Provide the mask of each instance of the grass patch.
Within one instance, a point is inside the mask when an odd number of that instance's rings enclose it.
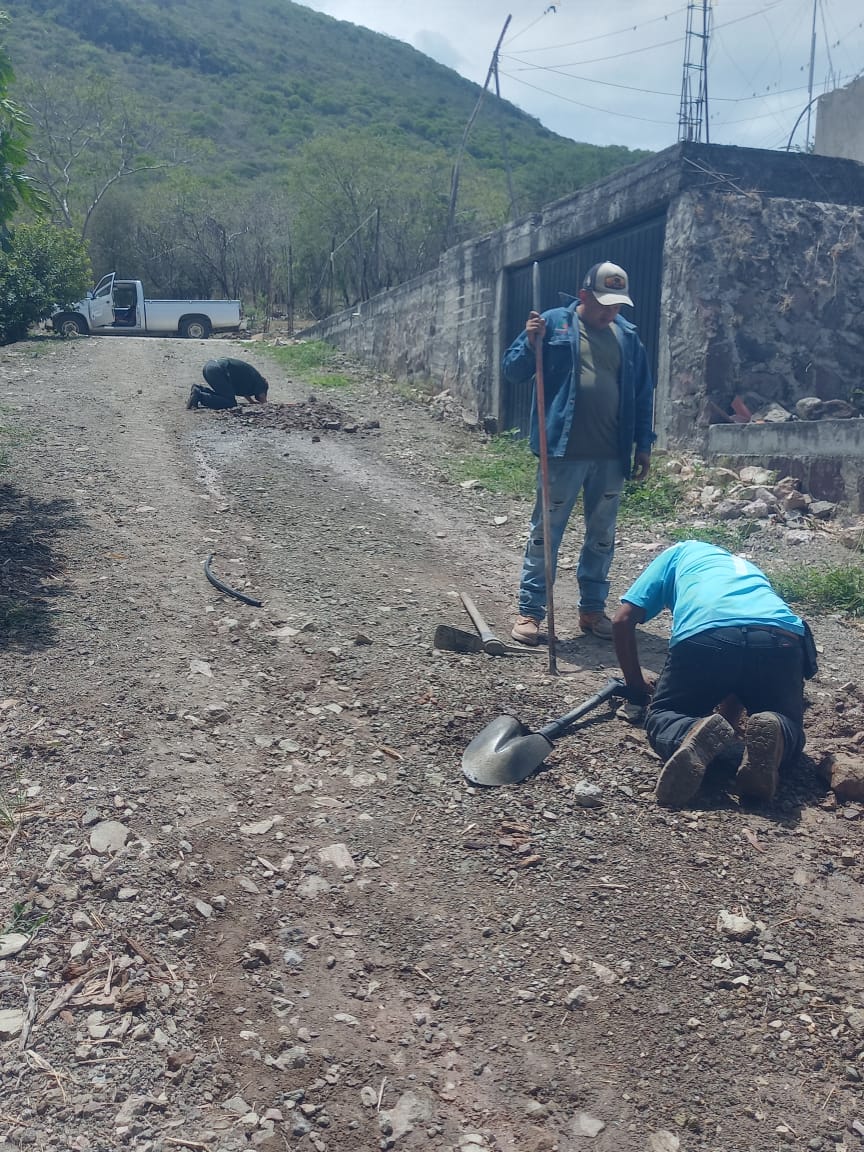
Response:
[[[304,376],[326,367],[337,358],[338,353],[332,346],[323,341],[306,341],[295,344],[287,345],[256,345],[254,349],[265,353],[289,371]]]
[[[746,520],[736,524],[722,523],[704,525],[700,527],[692,526],[673,526],[665,533],[673,543],[689,540],[701,541],[734,552],[739,551],[753,535],[759,532],[758,521]]]
[[[647,479],[643,482],[627,481],[619,508],[619,521],[632,524],[655,525],[660,522],[676,519],[682,504],[683,497],[688,485],[676,475],[657,468],[649,472]]]
[[[343,361],[338,350],[323,341],[305,341],[296,344],[288,345],[255,345],[255,351],[262,351],[290,373],[298,378],[311,389],[326,390],[348,390],[352,385],[352,379],[343,373],[329,370]]]
[[[35,936],[38,931],[49,919],[49,913],[43,913],[36,910],[30,903],[16,902],[12,906],[11,918],[3,929],[3,933],[20,933],[31,937]]]
[[[0,786],[0,830],[5,830],[11,832],[16,828],[19,818],[19,814],[26,804],[26,800],[20,783],[16,780],[14,784],[14,791],[9,791]]]
[[[516,433],[508,432],[492,438],[485,447],[472,456],[450,462],[447,468],[451,476],[457,483],[475,479],[485,488],[494,494],[528,498],[534,497],[536,485],[537,461],[525,440],[517,438]]]
[[[318,374],[311,374],[305,378],[309,385],[314,388],[321,389],[346,389],[350,387],[352,382],[347,376],[334,373],[330,375]]]
[[[836,612],[853,617],[864,617],[864,568],[858,565],[851,564],[833,567],[817,568],[793,568],[771,576],[772,586],[783,599],[790,603],[801,603],[817,609]]]

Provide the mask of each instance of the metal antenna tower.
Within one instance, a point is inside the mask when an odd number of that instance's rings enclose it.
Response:
[[[704,123],[705,142],[710,144],[708,113],[708,50],[710,35],[711,11],[711,0],[690,0],[687,7],[687,20],[685,46],[685,55],[682,78],[678,141],[701,142]]]

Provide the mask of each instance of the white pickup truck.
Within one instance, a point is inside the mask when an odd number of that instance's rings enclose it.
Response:
[[[136,334],[149,333],[161,335],[177,334],[186,338],[207,339],[213,331],[237,331],[241,325],[241,305],[239,300],[145,300],[142,282],[135,280],[118,280],[113,272],[103,278],[85,299],[52,315],[51,320],[53,329],[65,336],[92,334]]]

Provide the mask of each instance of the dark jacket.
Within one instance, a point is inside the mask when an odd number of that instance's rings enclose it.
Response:
[[[268,382],[254,366],[245,361],[235,358],[220,358],[207,361],[203,369],[203,376],[214,392],[221,396],[232,397],[240,396],[250,397],[268,393]]]
[[[548,310],[542,314],[546,322],[543,346],[544,385],[547,443],[550,456],[561,457],[565,455],[576,402],[580,376],[578,318],[575,314],[578,300],[571,305]],[[618,425],[620,458],[625,477],[631,474],[634,448],[638,452],[650,452],[653,442],[653,383],[646,353],[634,325],[619,315],[613,325],[621,351]],[[524,330],[509,347],[503,359],[503,372],[509,383],[522,384],[532,379],[535,371],[535,352]],[[532,401],[529,443],[535,455],[539,455],[539,438],[536,387]]]

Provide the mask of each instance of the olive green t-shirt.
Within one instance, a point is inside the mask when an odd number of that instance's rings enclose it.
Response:
[[[599,330],[588,327],[579,318],[580,348],[580,378],[575,408],[567,445],[566,456],[573,459],[615,459],[619,454],[618,418],[619,414],[619,377],[621,356],[619,343],[612,324]]]

